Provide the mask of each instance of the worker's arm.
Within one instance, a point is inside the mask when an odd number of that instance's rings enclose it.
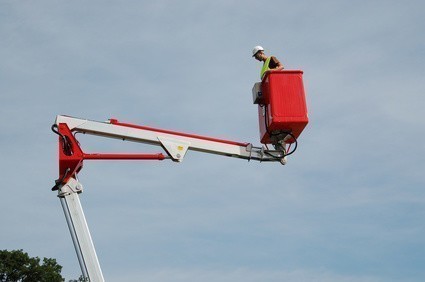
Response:
[[[283,65],[276,57],[272,56],[269,63],[269,70],[268,70],[264,73],[266,74],[270,72],[283,70],[284,69]]]
[[[271,59],[271,64],[274,64],[271,66],[275,66],[274,67],[270,69],[273,70],[282,70],[284,69],[283,65],[276,57],[272,56]]]
[[[275,66],[277,67],[272,70],[283,70],[284,68],[282,64],[280,62],[279,65]]]

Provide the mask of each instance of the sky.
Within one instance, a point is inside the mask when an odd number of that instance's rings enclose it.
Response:
[[[303,70],[310,122],[300,137],[298,148],[285,165],[247,161],[189,151],[181,164],[169,161],[111,162],[86,161],[78,178],[85,188],[80,197],[106,281],[206,281],[362,281],[425,281],[425,176],[424,172],[425,142],[425,80],[425,5],[423,1],[240,1],[236,0],[194,1],[18,1],[0,0],[0,175],[2,181],[0,203],[0,249],[22,249],[32,256],[55,258],[63,267],[62,274],[67,280],[77,278],[81,273],[57,193],[50,190],[58,176],[58,137],[49,129],[59,114],[100,121],[116,118],[120,121],[204,135],[260,145],[256,105],[252,105],[251,88],[259,79],[260,63],[251,58],[254,45],[263,45],[266,53],[277,57],[287,69]],[[162,148],[88,136],[77,136],[85,152],[117,152],[152,153],[162,152]]]

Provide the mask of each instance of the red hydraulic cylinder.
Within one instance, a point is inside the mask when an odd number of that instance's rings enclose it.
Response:
[[[160,153],[156,154],[105,154],[94,153],[90,154],[83,154],[83,159],[90,160],[161,160],[166,159],[164,155]]]
[[[161,133],[176,135],[191,138],[199,139],[203,140],[210,141],[227,144],[239,146],[246,147],[250,144],[248,143],[244,143],[221,139],[211,137],[185,133],[174,131],[161,129],[145,126],[136,125],[128,123],[124,123],[120,122],[116,119],[110,119],[110,123],[115,125],[133,128],[151,131]]]

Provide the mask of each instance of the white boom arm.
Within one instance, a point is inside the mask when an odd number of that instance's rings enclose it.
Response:
[[[122,123],[112,119],[106,122],[100,122],[66,116],[57,116],[56,121],[56,126],[62,123],[67,125],[72,132],[77,132],[137,142],[162,146],[167,152],[170,158],[175,161],[182,161],[187,149],[201,152],[221,155],[250,160],[269,161],[279,161],[283,164],[286,163],[285,151],[268,150],[263,147],[253,147],[251,143],[243,143],[196,135],[135,125]]]
[[[58,196],[60,199],[61,203],[70,232],[77,255],[81,270],[84,278],[89,279],[89,281],[104,281],[103,275],[100,266],[98,259],[91,236],[85,217],[79,198],[78,194],[83,191],[82,185],[74,178],[70,178],[64,186],[60,188]]]
[[[77,174],[82,167],[83,159],[153,159],[162,160],[167,158],[180,163],[188,150],[221,155],[249,160],[268,161],[276,161],[285,164],[286,160],[285,144],[283,142],[276,148],[280,150],[269,150],[263,147],[255,147],[248,143],[243,143],[202,136],[122,123],[112,119],[106,122],[100,122],[59,115],[52,127],[53,131],[59,135],[59,178],[52,190],[57,190],[71,235],[84,278],[90,281],[103,282],[104,280],[86,220],[80,203],[78,194],[83,192],[82,186],[78,181]],[[165,149],[168,157],[161,154],[84,154],[73,134],[82,133],[161,146]]]

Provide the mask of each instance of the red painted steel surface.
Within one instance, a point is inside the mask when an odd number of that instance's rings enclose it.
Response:
[[[291,132],[297,139],[308,123],[308,118],[306,102],[302,76],[303,72],[299,70],[284,70],[271,72],[266,74],[262,81],[262,91],[265,103],[264,107],[259,106],[258,110],[259,114],[260,137],[261,143],[266,144],[272,143],[269,132]],[[293,138],[290,138],[286,143],[294,143]]]
[[[110,123],[116,125],[145,130],[162,133],[170,134],[175,135],[192,138],[209,141],[239,146],[246,147],[251,143],[244,143],[227,140],[215,138],[204,136],[192,134],[184,133],[173,131],[161,129],[144,126],[136,125],[128,123],[124,123],[120,122],[116,119],[110,119]]]
[[[90,154],[84,154],[83,156],[85,160],[161,160],[165,159],[165,157],[162,153],[156,154],[119,154],[101,153],[103,154],[96,153],[92,153]]]
[[[59,179],[62,179],[62,183],[66,183],[70,177],[72,177],[82,169],[84,160],[162,160],[166,158],[162,153],[154,154],[103,154],[97,153],[87,154],[83,152],[78,142],[65,122],[58,125],[58,132],[67,140],[66,143],[60,135],[59,140]]]

